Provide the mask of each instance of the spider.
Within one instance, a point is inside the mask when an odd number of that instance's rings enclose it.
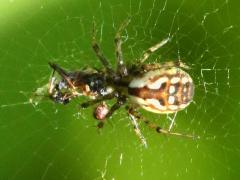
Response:
[[[175,113],[186,108],[192,101],[194,93],[194,84],[190,75],[184,70],[189,68],[180,61],[174,62],[148,64],[144,63],[149,57],[154,52],[169,42],[170,38],[167,38],[151,47],[144,52],[142,57],[138,60],[137,64],[125,65],[123,60],[121,33],[129,22],[126,22],[121,25],[116,34],[114,40],[115,44],[116,66],[116,70],[113,69],[108,61],[103,54],[96,40],[96,30],[94,22],[92,41],[92,47],[103,67],[103,69],[87,68],[77,71],[67,71],[54,63],[48,63],[53,70],[52,77],[50,78],[48,94],[51,99],[57,103],[66,104],[70,102],[73,98],[80,96],[87,96],[92,100],[79,104],[82,109],[97,104],[96,113],[101,116],[101,120],[98,125],[99,128],[102,128],[105,122],[103,119],[109,119],[113,114],[117,110],[128,102],[126,109],[136,132],[142,143],[146,145],[146,141],[138,127],[138,122],[142,121],[150,128],[155,130],[158,133],[180,136],[184,136],[193,138],[194,136],[169,131],[162,128],[141,115],[137,109],[140,107],[150,112],[162,114]],[[116,101],[114,105],[109,109],[104,105],[102,104],[111,99],[115,99]],[[54,76],[55,72],[57,72],[61,79],[59,80]]]

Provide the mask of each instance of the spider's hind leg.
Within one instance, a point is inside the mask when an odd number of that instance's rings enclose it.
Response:
[[[178,61],[170,61],[162,63],[161,62],[161,67],[177,67],[182,68],[187,70],[191,68],[186,64],[180,60],[176,60]]]
[[[163,68],[167,68],[176,67],[181,68],[187,70],[191,69],[190,68],[189,66],[184,63],[180,60],[176,61],[170,61],[161,63],[147,64],[142,64],[142,66],[140,66],[142,70],[147,71],[149,71]]]
[[[171,135],[185,137],[195,139],[199,139],[199,136],[197,136],[185,134],[180,133],[176,132],[171,132],[168,130],[162,128],[158,125],[154,123],[152,123],[144,117],[133,108],[129,108],[129,114],[130,114],[136,118],[140,121],[144,122],[149,128],[154,129],[157,133],[162,134]]]
[[[140,59],[140,63],[142,63],[146,61],[152,53],[153,53],[157,50],[162,47],[170,41],[171,39],[172,38],[168,37],[164,39],[160,42],[147,49],[144,53],[142,58]]]
[[[145,138],[141,132],[141,130],[140,130],[138,122],[140,118],[139,116],[133,108],[134,107],[129,108],[128,106],[127,108],[128,114],[132,124],[133,124],[134,130],[136,134],[145,148],[147,148],[147,142]]]

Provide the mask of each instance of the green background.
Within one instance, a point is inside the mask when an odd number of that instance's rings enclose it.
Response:
[[[0,179],[15,179],[19,180],[36,179],[152,179],[240,179],[240,141],[239,105],[240,99],[239,91],[240,55],[240,29],[239,2],[235,0],[224,1],[214,0],[207,1],[179,0],[173,0],[159,1],[155,0],[127,1],[123,0],[101,1],[93,0],[69,1],[57,0],[41,1],[13,0],[7,1],[1,0],[0,5],[0,145]],[[124,57],[127,64],[135,63],[145,49],[165,38],[170,34],[174,39],[151,57],[149,62],[159,62],[180,59],[191,67],[189,74],[193,77],[196,87],[194,102],[184,111],[178,113],[173,131],[198,135],[202,138],[198,140],[160,135],[141,124],[141,129],[147,140],[148,144],[148,149],[142,147],[134,132],[124,109],[119,110],[109,121],[102,131],[98,133],[95,127],[97,122],[92,118],[92,108],[79,110],[77,104],[87,98],[79,98],[66,106],[55,104],[45,99],[37,106],[30,105],[28,100],[34,90],[48,82],[51,71],[46,63],[53,61],[68,69],[76,70],[87,65],[98,67],[102,66],[97,60],[90,46],[93,17],[95,17],[97,24],[98,39],[106,57],[114,64],[114,46],[113,41],[116,30],[124,20],[130,16],[131,22],[122,35]],[[167,116],[154,114],[142,111],[145,116],[164,127],[168,128],[172,115]]]

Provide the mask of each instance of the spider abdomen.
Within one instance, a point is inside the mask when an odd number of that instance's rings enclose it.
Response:
[[[175,67],[169,67],[167,68],[162,68],[146,72],[137,77],[133,78],[129,85],[128,90],[129,95],[131,100],[135,103],[139,105],[143,108],[149,111],[157,113],[171,113],[182,110],[188,106],[191,102],[193,98],[194,90],[194,85],[192,79],[188,73],[179,68]]]

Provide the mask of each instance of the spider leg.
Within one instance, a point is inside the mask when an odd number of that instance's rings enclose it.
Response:
[[[156,69],[166,68],[177,67],[187,70],[191,69],[190,68],[190,67],[186,65],[186,64],[179,60],[175,61],[170,61],[161,63],[147,64],[142,64],[140,71],[142,70],[146,72],[147,71],[158,70]]]
[[[106,116],[106,118],[107,118],[111,117],[113,113],[126,103],[126,97],[125,96],[121,96],[116,100],[118,101],[114,104],[113,105]]]
[[[96,40],[96,24],[94,20],[93,25],[92,40],[92,47],[96,55],[104,67],[106,68],[107,72],[113,74],[111,73],[115,73],[114,72],[111,67],[109,62],[105,57],[102,52]]]
[[[141,131],[138,124],[137,120],[139,120],[139,119],[136,113],[133,112],[135,111],[131,111],[131,108],[128,108],[128,114],[130,118],[134,128],[134,130],[136,134],[140,140],[142,144],[143,144],[146,149],[147,147],[147,142],[145,138],[141,132]]]
[[[176,61],[172,61],[161,63],[161,67],[179,67],[185,69],[190,69],[190,67],[186,64],[181,61],[182,60],[178,60]]]
[[[117,73],[121,75],[122,77],[127,75],[128,74],[126,65],[124,64],[122,51],[121,44],[122,46],[121,33],[126,27],[129,24],[130,20],[128,19],[124,21],[118,30],[115,36],[114,43],[115,41],[115,50],[117,65]]]
[[[144,122],[149,128],[154,129],[157,133],[162,134],[171,135],[185,137],[194,139],[198,139],[201,137],[197,136],[196,136],[185,134],[180,133],[176,132],[171,132],[168,130],[163,129],[158,125],[154,123],[152,123],[144,117],[137,112],[136,111],[134,108],[130,108],[129,110],[129,114],[130,113],[139,120]]]
[[[149,58],[149,56],[157,50],[162,47],[167,43],[170,41],[170,37],[168,37],[164,39],[160,42],[151,47],[144,52],[143,56],[140,60],[140,63],[142,63]]]

